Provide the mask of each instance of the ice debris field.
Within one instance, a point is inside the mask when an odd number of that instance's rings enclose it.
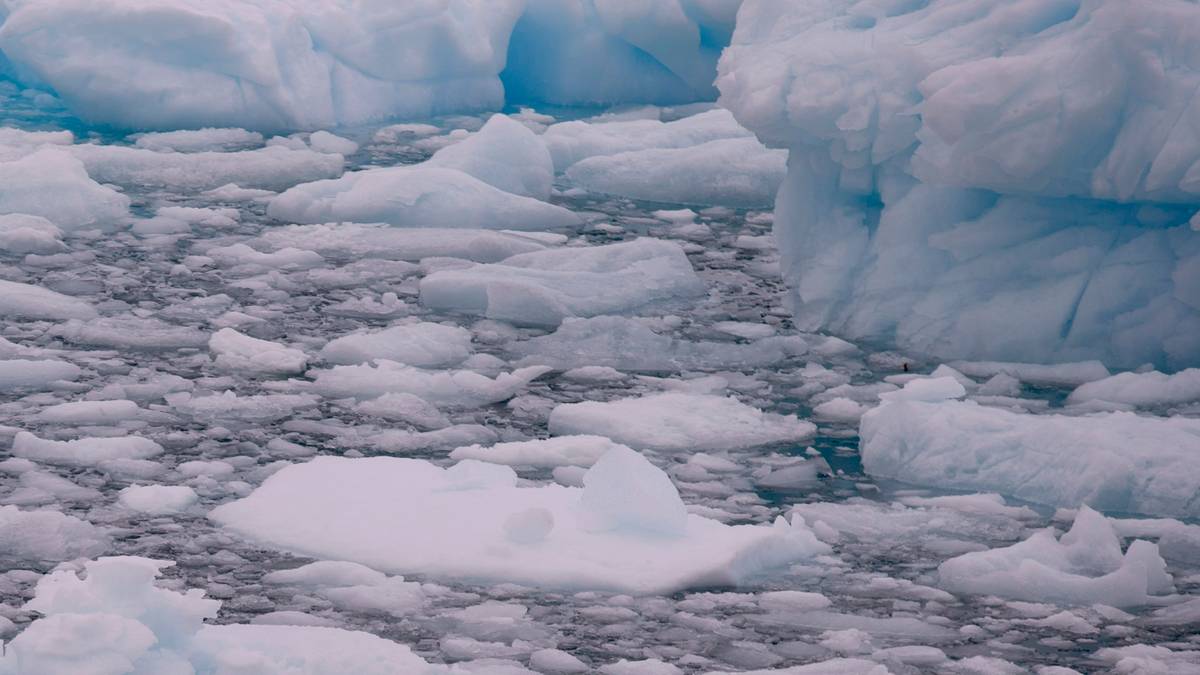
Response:
[[[1175,0],[0,0],[0,675],[436,675],[778,673],[782,675],[1200,674],[1200,93],[1200,3]]]

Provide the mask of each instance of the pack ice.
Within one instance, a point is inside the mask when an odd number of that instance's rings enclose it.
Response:
[[[279,471],[247,498],[213,509],[209,517],[229,529],[261,543],[320,558],[358,562],[381,571],[474,581],[513,582],[539,587],[574,590],[594,589],[639,593],[662,593],[690,587],[735,585],[767,569],[829,552],[801,522],[780,519],[770,526],[729,526],[688,512],[668,476],[639,454],[621,445],[607,451],[585,474],[582,489],[551,485],[520,488],[512,468],[467,459],[445,470],[424,460],[379,457],[363,459],[323,457]]]
[[[942,357],[1045,362],[1098,358],[1111,366],[1132,368],[1148,362],[1178,369],[1200,360],[1200,240],[1193,217],[1200,205],[1199,53],[1192,38],[1200,28],[1200,14],[1190,2],[1145,0],[1017,2],[994,0],[887,3],[859,0],[815,4],[749,0],[742,5],[732,43],[720,62],[721,102],[767,145],[790,150],[789,170],[776,205],[776,234],[799,325]]]

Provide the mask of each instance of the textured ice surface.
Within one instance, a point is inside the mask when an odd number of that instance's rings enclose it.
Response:
[[[1148,604],[1152,596],[1174,592],[1174,585],[1156,545],[1143,540],[1132,541],[1124,553],[1117,534],[1104,516],[1084,506],[1079,511],[1070,530],[1059,539],[1053,530],[1041,530],[1028,539],[1009,547],[965,554],[942,563],[938,569],[939,580],[944,587],[960,592],[997,595],[1017,599],[1058,602],[1080,605],[1100,603],[1116,607],[1133,607]]]
[[[66,151],[55,147],[47,147],[20,158],[0,163],[0,214],[24,214],[43,217],[66,231],[90,228],[111,228],[126,223],[129,218],[129,198],[109,187],[99,184],[81,162]]]
[[[574,164],[566,172],[567,179],[581,187],[596,192],[649,201],[699,205],[718,205],[749,208],[771,206],[785,174],[786,151],[767,149],[752,137],[714,141],[686,148],[638,150],[588,158]]]
[[[1196,85],[1200,76],[1192,35],[1200,22],[1192,3],[1059,0],[1039,3],[977,2],[879,3],[867,0],[817,4],[752,0],[743,4],[732,45],[721,60],[721,101],[769,146],[791,149],[789,172],[776,207],[776,235],[800,326],[945,357],[1054,361],[1100,358],[1112,366],[1135,367],[1147,361],[1179,368],[1200,359],[1200,307],[1195,280],[1200,239],[1188,222],[1200,202]]]
[[[542,230],[581,224],[579,217],[566,209],[531,198],[503,191],[460,170],[423,165],[381,168],[349,173],[340,178],[302,184],[288,190],[271,201],[268,213],[274,218],[297,223],[322,223],[340,221],[367,223],[384,223],[404,227],[449,227],[526,230]]]
[[[756,573],[828,551],[806,528],[782,521],[764,526],[728,526],[686,512],[667,476],[631,450],[616,447],[590,470],[583,489],[554,486],[520,488],[511,468],[466,460],[446,470],[421,460],[377,458],[355,460],[324,458],[282,469],[246,499],[216,508],[209,516],[229,529],[271,545],[324,558],[348,560],[395,573],[424,573],[443,578],[508,581],[544,587],[572,589],[611,589],[650,594],[701,585],[734,585]]]
[[[232,0],[214,5],[186,0],[156,0],[131,7],[114,0],[98,3],[71,0],[21,1],[6,7],[0,49],[24,82],[55,90],[76,112],[94,122],[144,130],[231,126],[265,130],[351,125],[388,117],[411,117],[499,108],[505,100],[562,104],[675,103],[714,98],[715,61],[730,38],[740,0],[665,0],[648,4],[623,0],[420,1],[399,7],[375,3],[331,4],[310,0]],[[154,38],[170,34],[168,44]]]
[[[351,334],[332,340],[323,347],[319,355],[322,360],[332,364],[351,365],[381,359],[427,368],[433,368],[457,365],[467,358],[471,350],[471,334],[463,328],[431,323],[418,323],[395,326],[378,331]]]
[[[1196,518],[1200,513],[1195,497],[1200,485],[1200,423],[1196,419],[1143,417],[1125,411],[1082,416],[1021,414],[965,401],[897,397],[863,415],[861,429],[863,465],[871,474],[918,484],[995,491],[1043,504],[1074,507],[1084,504],[1107,510]],[[919,379],[895,395],[905,394]]]
[[[604,433],[614,440],[634,447],[664,451],[691,452],[734,447],[739,448],[801,441],[815,433],[815,426],[794,417],[766,414],[735,399],[718,396],[677,393],[666,393],[639,398],[623,399],[606,402],[582,402],[557,406],[549,417],[549,430],[556,435]]]
[[[327,628],[300,626],[203,625],[203,620],[215,617],[222,602],[204,597],[203,591],[195,589],[182,593],[155,587],[154,578],[174,563],[135,557],[110,557],[87,562],[85,580],[70,569],[43,576],[27,608],[43,615],[9,645],[0,663],[0,672],[18,675],[29,673],[86,673],[98,675],[181,672],[214,673],[246,669],[260,673],[294,672],[309,675],[331,675],[348,671],[366,674],[439,672],[414,655],[407,647],[364,633]]]
[[[620,153],[664,149],[689,148],[716,140],[751,137],[751,132],[739,125],[728,110],[715,109],[706,112],[667,122],[658,119],[606,120],[578,120],[561,123],[549,127],[543,136],[558,171],[564,171],[576,163],[590,157],[615,155]]]
[[[435,272],[421,281],[421,304],[432,308],[478,315],[523,325],[557,326],[564,318],[633,311],[699,295],[704,288],[678,244],[649,238],[641,238],[633,241],[583,249],[559,249],[517,255],[495,264]]]
[[[538,240],[516,233],[474,229],[421,228],[401,229],[379,225],[342,223],[325,225],[299,225],[268,230],[259,239],[276,248],[298,247],[328,256],[416,261],[430,257],[450,257],[482,262],[496,262],[517,254],[546,249],[546,245]]]
[[[467,139],[438,151],[425,165],[457,169],[506,192],[545,200],[549,198],[554,175],[553,161],[543,141],[521,123],[505,115],[493,115],[479,131]]]

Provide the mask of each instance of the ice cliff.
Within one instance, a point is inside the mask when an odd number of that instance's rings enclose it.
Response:
[[[825,329],[845,337],[938,356],[1033,361],[1100,359],[1111,365],[1130,368],[1148,362],[1174,368],[1200,361],[1200,152],[1200,6],[1183,0],[838,0],[827,2],[746,0],[738,16],[736,33],[720,64],[721,103],[770,146],[790,149],[789,172],[776,204],[776,232],[798,322],[805,329]]]
[[[444,113],[497,109],[508,100],[560,104],[675,103],[714,98],[715,63],[731,34],[740,0],[668,0],[649,3],[616,0],[349,0],[5,0],[0,3],[0,69],[24,83],[52,89],[88,121],[138,129],[232,126],[266,130],[326,128],[390,117],[424,117]]]

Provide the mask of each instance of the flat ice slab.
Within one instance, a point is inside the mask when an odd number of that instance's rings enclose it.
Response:
[[[668,477],[635,452],[624,448],[607,453],[585,476],[583,489],[558,486],[520,487],[511,468],[466,460],[446,470],[423,460],[378,457],[357,459],[323,457],[279,471],[247,498],[214,509],[209,517],[229,529],[262,543],[313,557],[357,562],[388,573],[414,573],[479,582],[512,582],[547,588],[609,590],[637,593],[667,593],[688,587],[733,585],[760,571],[829,551],[805,526],[779,521],[769,526],[730,526],[688,513]]]
[[[531,198],[503,191],[460,170],[433,166],[416,165],[371,169],[349,173],[339,178],[301,184],[286,191],[269,202],[268,213],[271,217],[289,222],[316,224],[339,221],[366,223],[384,223],[404,227],[449,227],[526,230],[541,230],[579,225],[582,221],[576,214],[564,208]]]
[[[551,412],[549,427],[552,434],[599,434],[635,448],[665,451],[703,451],[736,449],[804,440],[815,434],[816,426],[795,417],[767,413],[730,398],[712,395],[677,393],[663,394],[601,402],[589,401],[560,405]]]
[[[566,317],[586,317],[627,312],[677,299],[693,297],[703,292],[704,287],[682,249],[676,243],[649,238],[641,238],[621,243],[585,248],[562,248],[517,255],[495,264],[439,271],[424,278],[420,286],[421,304],[435,309],[473,314],[524,325],[556,327]]]
[[[1200,489],[1200,420],[1180,417],[1160,418],[1117,412],[1078,417],[1022,414],[979,405],[971,401],[892,398],[863,416],[860,430],[864,468],[872,475],[941,488],[994,491],[1042,504],[1071,507],[1087,504],[1102,510],[1193,518],[1200,517],[1200,505],[1194,497]]]

